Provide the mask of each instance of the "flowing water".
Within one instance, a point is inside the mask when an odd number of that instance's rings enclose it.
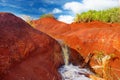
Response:
[[[69,63],[69,51],[68,46],[61,42],[61,46],[62,48],[63,54],[65,65],[68,65]]]
[[[67,45],[65,44],[64,43],[62,40],[56,40],[60,43],[63,53],[63,54],[65,65],[63,65],[63,66],[59,68],[59,71],[62,76],[62,80],[92,80],[86,76],[89,74],[91,74],[93,73],[88,70],[89,69],[84,68],[80,68],[80,66],[78,67],[79,66],[75,66],[69,63],[69,50]]]
[[[86,76],[89,74],[92,74],[89,70],[81,68],[80,68],[77,66],[75,66],[71,64],[67,65],[65,65],[60,68],[59,69],[60,74],[62,75],[62,80],[92,80]]]

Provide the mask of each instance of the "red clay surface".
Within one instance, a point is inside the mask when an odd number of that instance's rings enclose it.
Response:
[[[120,61],[120,23],[106,23],[95,21],[88,23],[78,23],[66,24],[58,21],[53,18],[43,18],[38,20],[33,21],[33,24],[36,28],[37,29],[45,33],[46,33],[54,38],[59,39],[60,39],[64,40],[66,44],[67,44],[72,48],[78,51],[84,58],[87,57],[88,53],[93,53],[95,51],[104,51],[105,54],[115,53],[114,54],[119,58],[113,62],[111,62],[114,72],[112,73],[118,74],[119,77],[120,75],[120,63],[119,65]],[[91,65],[93,65],[93,61],[91,61]]]
[[[61,77],[59,73],[58,74],[58,69],[64,62],[61,46],[59,45],[57,41],[52,38],[44,33],[40,31],[33,29],[31,26],[21,19],[10,13],[0,13],[0,80],[61,80]],[[70,60],[68,60],[74,64],[80,64],[83,62],[83,58],[80,56],[78,52],[73,49],[70,49]],[[61,25],[65,25],[63,24],[61,23]]]

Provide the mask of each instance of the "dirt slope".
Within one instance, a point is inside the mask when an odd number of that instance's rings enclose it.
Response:
[[[57,35],[62,34],[70,30],[71,28],[70,29],[69,24],[66,24],[62,22],[55,20],[57,19],[51,18],[43,18],[39,20],[35,20],[32,22],[35,27],[36,25],[36,29],[37,29],[43,32],[57,36]]]
[[[59,73],[58,74],[58,69],[64,62],[62,50],[60,44],[58,44],[58,42],[44,33],[40,31],[33,29],[31,26],[21,19],[10,13],[0,13],[0,80],[61,80],[61,77]],[[79,53],[73,49],[70,48],[70,57],[69,61],[76,65],[82,63],[83,59],[80,55],[78,55]],[[64,25],[62,22],[61,25]]]
[[[89,53],[94,53],[94,51],[103,51],[105,55],[106,54],[114,53],[116,55],[117,59],[109,63],[113,65],[109,65],[112,66],[113,75],[111,76],[116,76],[113,74],[118,74],[116,75],[120,76],[120,67],[119,69],[120,63],[120,44],[120,23],[105,23],[96,21],[88,23],[78,23],[66,24],[58,21],[54,19],[47,18],[43,18],[43,19],[36,20],[35,23],[33,20],[33,23],[37,29],[45,33],[46,33],[51,36],[58,39],[63,39],[66,43],[67,44],[72,48],[76,50],[85,58],[87,57]],[[96,65],[93,59],[90,64],[93,66],[94,65]],[[60,25],[63,24],[65,25]]]

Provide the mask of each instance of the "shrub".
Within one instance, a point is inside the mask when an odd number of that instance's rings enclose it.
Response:
[[[108,22],[120,22],[120,8],[112,8],[110,9],[98,11],[94,10],[90,10],[86,12],[84,12],[80,14],[76,14],[75,18],[74,19],[75,22],[90,22],[95,20],[99,21]]]

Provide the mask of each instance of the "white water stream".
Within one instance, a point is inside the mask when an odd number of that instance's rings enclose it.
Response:
[[[71,64],[69,64],[69,50],[67,45],[65,45],[63,41],[59,40],[57,41],[60,43],[63,53],[63,54],[65,65],[63,65],[63,66],[59,68],[59,71],[62,76],[62,80],[92,80],[86,76],[85,75],[91,74],[93,73],[88,70],[89,69],[81,68],[77,67],[79,66],[75,66]]]
[[[65,65],[60,68],[59,67],[59,71],[62,76],[62,80],[92,80],[84,75],[91,74],[92,74],[89,70],[82,68],[77,67],[79,66],[75,66],[71,64],[69,65]]]

